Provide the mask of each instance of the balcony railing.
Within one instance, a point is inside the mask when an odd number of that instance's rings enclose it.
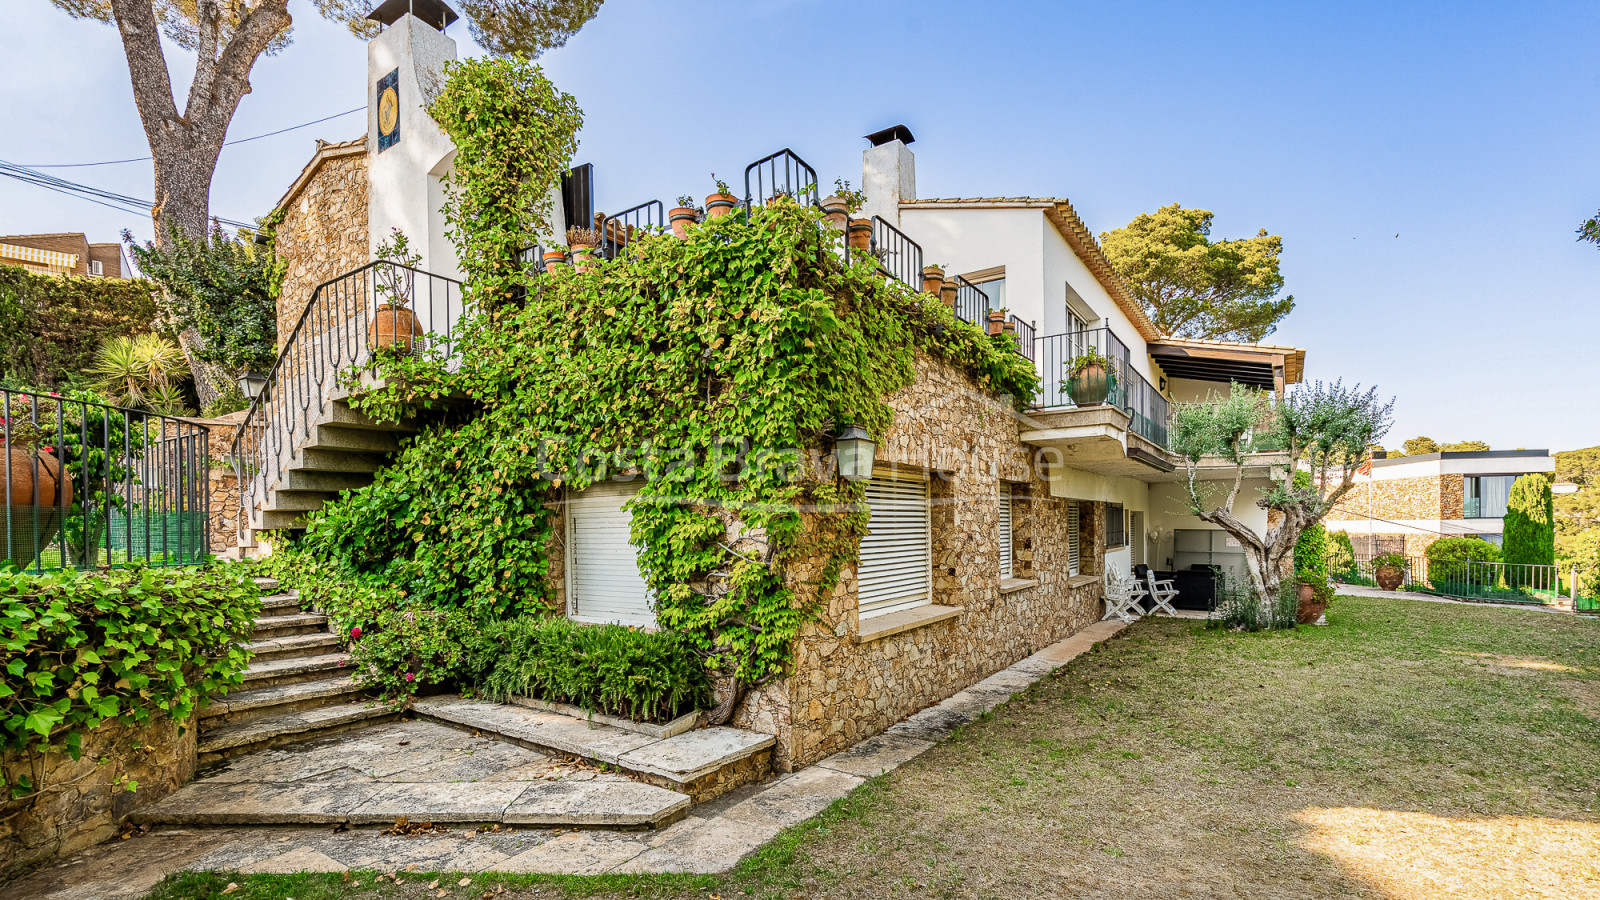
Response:
[[[1113,406],[1131,415],[1130,430],[1163,447],[1167,445],[1168,401],[1132,366],[1130,350],[1108,327],[1035,338],[1034,359],[1042,376],[1035,407],[1042,409],[1102,406]]]

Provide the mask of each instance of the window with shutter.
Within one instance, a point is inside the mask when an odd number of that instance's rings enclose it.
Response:
[[[1080,523],[1079,519],[1080,507],[1079,503],[1075,501],[1069,501],[1067,505],[1068,543],[1068,561],[1069,575],[1075,576],[1080,573]]]
[[[1106,538],[1105,545],[1107,549],[1120,548],[1126,546],[1126,524],[1123,504],[1106,503],[1105,507],[1106,525]]]
[[[923,476],[874,476],[867,485],[866,497],[870,512],[869,534],[862,539],[858,578],[859,616],[863,618],[931,604],[931,540],[927,479]]]
[[[566,566],[570,616],[579,621],[653,627],[655,623],[650,594],[638,567],[638,549],[630,543],[631,514],[622,507],[638,489],[638,485],[606,482],[569,495],[566,511]]]
[[[1013,577],[1013,552],[1014,536],[1012,518],[1012,490],[1011,485],[1001,482],[998,489],[998,531],[1000,570],[1000,577],[1005,578]]]

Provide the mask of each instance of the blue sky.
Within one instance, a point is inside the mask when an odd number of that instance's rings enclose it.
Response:
[[[966,3],[901,0],[608,0],[597,19],[542,64],[587,112],[578,161],[595,162],[599,208],[708,192],[711,171],[731,181],[752,160],[788,145],[832,179],[859,181],[861,134],[901,121],[913,129],[921,196],[1065,195],[1098,233],[1172,201],[1215,211],[1214,236],[1246,236],[1263,227],[1285,238],[1283,273],[1300,306],[1269,340],[1308,348],[1308,377],[1370,382],[1399,397],[1391,447],[1409,435],[1561,450],[1600,444],[1599,248],[1573,241],[1574,228],[1600,205],[1600,66],[1600,7],[1575,3],[1087,3]],[[148,155],[114,28],[71,19],[42,0],[7,0],[7,27],[0,35],[0,159],[23,163],[85,162]],[[230,135],[242,138],[364,105],[364,46],[295,0],[296,44],[258,65]],[[267,212],[311,154],[314,137],[343,141],[362,133],[359,115],[225,150],[213,187],[213,213],[246,220]],[[0,233],[80,230],[109,241],[125,226],[147,237],[149,221],[12,182],[0,183]],[[151,195],[148,164],[51,171],[138,197]],[[175,51],[170,59],[181,85],[193,63]],[[450,30],[465,52],[477,52],[460,25]]]

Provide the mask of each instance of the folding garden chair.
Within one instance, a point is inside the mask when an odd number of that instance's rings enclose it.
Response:
[[[1154,571],[1146,572],[1148,584],[1148,595],[1152,600],[1154,605],[1150,611],[1151,615],[1162,612],[1173,616],[1177,615],[1175,608],[1171,606],[1171,602],[1178,594],[1174,580],[1168,579],[1160,580],[1156,579]]]
[[[1107,567],[1104,579],[1104,591],[1106,607],[1106,613],[1102,620],[1108,620],[1114,617],[1119,618],[1126,622],[1132,622],[1143,613],[1138,601],[1142,598],[1142,592],[1136,590],[1137,582],[1130,578],[1124,578],[1111,567]]]

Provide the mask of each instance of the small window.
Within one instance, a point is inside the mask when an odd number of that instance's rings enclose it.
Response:
[[[874,475],[867,485],[866,498],[870,513],[868,532],[861,542],[858,576],[858,612],[861,619],[931,604],[931,525],[929,511],[929,483],[924,475]]]
[[[104,273],[103,262],[99,260],[94,260],[90,262],[90,273],[95,276],[103,276]]]
[[[1105,545],[1107,549],[1118,549],[1126,546],[1126,525],[1124,508],[1122,504],[1106,503],[1105,507],[1106,521],[1106,540]]]
[[[651,627],[655,625],[652,596],[638,568],[638,549],[630,543],[631,513],[623,507],[639,488],[638,484],[603,482],[580,492],[569,494],[566,510],[566,568],[569,596],[569,615],[578,621]]]
[[[1069,575],[1074,576],[1080,574],[1080,510],[1078,501],[1069,501],[1067,505],[1068,553],[1068,563]]]
[[[1012,515],[1012,486],[1003,482],[998,487],[998,534],[1000,569],[1000,578],[1011,578],[1014,572],[1013,551],[1014,535]]]

